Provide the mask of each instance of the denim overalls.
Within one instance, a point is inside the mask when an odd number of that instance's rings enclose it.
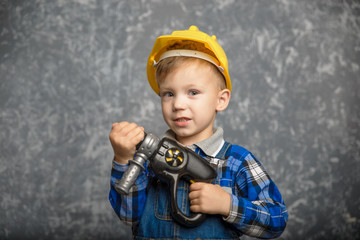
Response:
[[[163,182],[154,177],[149,184],[147,199],[140,222],[134,229],[134,239],[218,239],[239,239],[240,234],[235,231],[232,226],[224,221],[220,215],[208,215],[205,221],[197,227],[191,228],[184,227],[176,223],[171,216],[170,212],[171,210],[169,194],[169,186]],[[177,194],[177,202],[180,209],[187,215],[189,215],[189,205],[190,205],[188,197],[189,191],[189,183],[180,179]],[[220,151],[215,158],[225,160],[226,156],[226,152],[230,145],[229,143],[225,143]],[[216,184],[220,184],[220,179],[217,178],[211,183]]]

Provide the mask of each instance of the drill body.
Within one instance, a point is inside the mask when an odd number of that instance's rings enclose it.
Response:
[[[176,201],[177,197],[177,188],[180,178],[185,177],[191,181],[208,182],[216,177],[216,172],[205,159],[190,149],[179,145],[176,141],[168,138],[159,139],[156,135],[150,133],[145,136],[144,140],[137,145],[137,151],[134,160],[131,160],[130,165],[120,181],[116,186],[116,190],[122,194],[128,194],[129,190],[134,184],[141,170],[144,170],[144,164],[148,158],[149,159],[151,168],[159,179],[169,184],[170,189],[171,211],[172,217],[179,223],[188,227],[193,227],[198,225],[205,220],[206,215],[201,213],[192,214],[189,216],[186,215],[179,209]]]

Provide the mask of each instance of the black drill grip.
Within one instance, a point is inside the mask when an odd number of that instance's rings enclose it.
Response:
[[[171,209],[172,217],[179,223],[187,227],[194,227],[200,225],[206,218],[206,214],[200,213],[193,213],[189,216],[185,215],[179,208],[177,202],[177,192],[178,184],[180,179],[179,175],[175,174],[171,174],[171,179],[170,183],[171,189],[170,188],[171,194]]]

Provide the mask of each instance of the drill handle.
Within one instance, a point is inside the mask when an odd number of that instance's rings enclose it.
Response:
[[[195,227],[202,223],[206,218],[206,215],[202,213],[193,213],[189,216],[185,215],[179,208],[177,202],[177,192],[178,184],[180,177],[178,174],[170,174],[171,181],[170,182],[171,190],[170,188],[171,194],[171,199],[172,217],[179,223],[187,227]]]

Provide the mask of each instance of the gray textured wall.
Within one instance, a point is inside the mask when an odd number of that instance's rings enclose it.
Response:
[[[228,55],[233,86],[232,99],[229,108],[219,116],[217,124],[224,127],[227,139],[253,151],[266,168],[279,187],[287,204],[290,218],[282,239],[360,239],[360,88],[360,5],[358,0],[338,1],[286,1],[186,0],[182,1],[148,0],[137,1],[63,0],[51,1],[41,0],[11,1],[1,0],[0,6],[0,239],[130,239],[130,230],[120,223],[107,201],[112,154],[108,138],[112,122],[125,120],[134,121],[160,135],[165,129],[157,96],[153,93],[147,83],[145,65],[155,39],[158,35],[171,33],[173,29],[185,29],[194,24],[207,33],[216,35]]]

